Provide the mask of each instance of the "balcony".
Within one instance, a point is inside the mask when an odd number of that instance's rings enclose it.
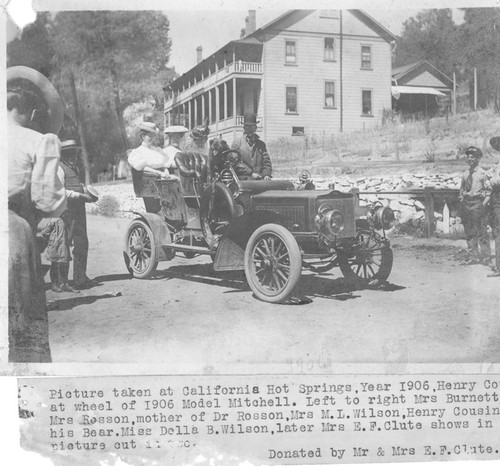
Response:
[[[211,124],[209,126],[211,133],[216,135],[221,132],[226,130],[239,129],[243,128],[243,122],[244,118],[242,115],[238,115],[235,117],[230,117]],[[262,131],[263,121],[262,117],[258,115],[257,118],[258,123],[257,127],[257,131]]]
[[[240,60],[235,62],[230,63],[214,72],[203,77],[203,79],[196,81],[182,91],[173,93],[165,97],[165,110],[170,110],[173,106],[190,100],[194,95],[198,95],[207,91],[224,82],[232,77],[245,78],[253,78],[262,75],[262,64],[255,62],[245,62]]]

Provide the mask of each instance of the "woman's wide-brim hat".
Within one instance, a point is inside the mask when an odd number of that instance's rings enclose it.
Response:
[[[490,142],[491,147],[497,151],[500,151],[500,136],[495,137],[491,138],[489,142]]]
[[[139,130],[144,131],[155,134],[159,132],[159,130],[156,125],[152,122],[146,122],[142,121],[138,126]]]
[[[185,126],[179,125],[173,125],[165,128],[164,133],[170,134],[171,133],[185,133],[189,131]]]
[[[39,88],[41,94],[47,105],[47,110],[49,121],[48,132],[57,134],[62,126],[64,114],[63,102],[53,84],[43,75],[34,69],[24,66],[14,66],[7,68],[6,78],[7,82],[7,87],[9,90],[9,81],[17,79],[24,79],[29,81]]]

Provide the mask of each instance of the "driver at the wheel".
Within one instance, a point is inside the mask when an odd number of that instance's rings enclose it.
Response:
[[[272,164],[265,144],[256,133],[257,123],[256,115],[253,113],[246,113],[244,116],[244,125],[243,123],[244,134],[233,142],[232,149],[236,150],[241,156],[241,161],[235,167],[236,172],[240,179],[269,180],[272,176]]]
[[[139,131],[139,135],[141,139],[141,145],[135,149],[131,151],[128,157],[128,162],[135,170],[161,177],[166,179],[170,178],[168,170],[172,165],[168,156],[158,147],[153,144],[154,140],[160,131],[153,122],[143,122],[138,125]]]

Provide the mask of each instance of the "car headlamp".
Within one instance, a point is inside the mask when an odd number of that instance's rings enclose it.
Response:
[[[369,220],[373,223],[374,228],[378,230],[382,229],[387,230],[391,229],[394,225],[395,221],[395,216],[394,212],[390,207],[384,206],[381,204],[377,204],[372,207],[368,215]]]
[[[328,228],[331,233],[336,235],[341,232],[344,228],[345,224],[344,223],[344,218],[342,214],[337,210],[330,210],[326,215],[326,219],[327,219],[326,223]]]
[[[344,217],[341,212],[338,211],[328,204],[324,204],[320,206],[320,207],[314,221],[317,230],[321,233],[326,236],[337,235],[343,230],[345,226]]]

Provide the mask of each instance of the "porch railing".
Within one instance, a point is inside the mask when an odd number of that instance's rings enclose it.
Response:
[[[243,126],[244,118],[245,117],[241,115],[237,115],[236,118],[236,126]],[[257,116],[257,126],[262,126],[262,117],[258,115]]]
[[[262,73],[262,65],[261,63],[253,62],[244,62],[240,60],[234,63],[234,71],[237,72],[241,73],[260,74]]]

